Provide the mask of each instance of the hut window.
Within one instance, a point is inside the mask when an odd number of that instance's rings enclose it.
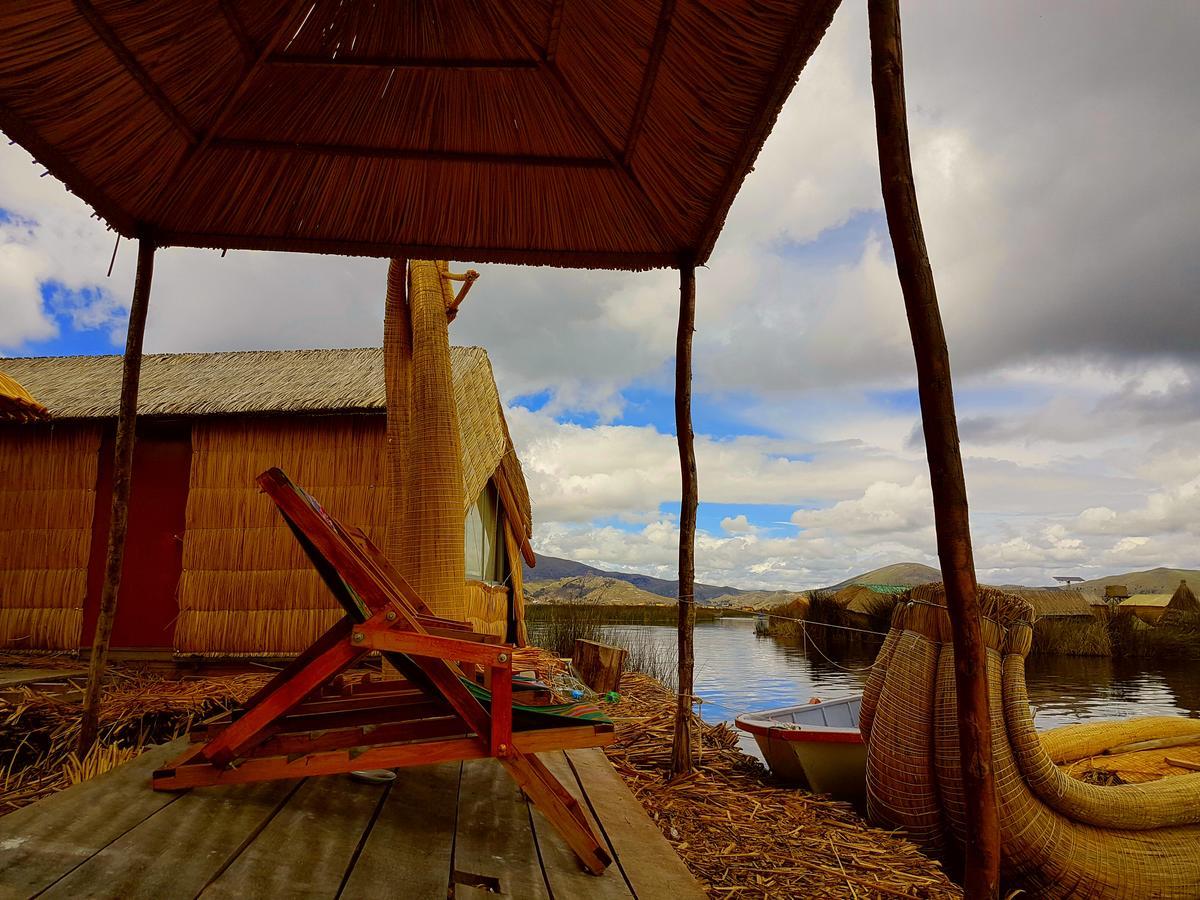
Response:
[[[500,565],[502,541],[498,499],[494,485],[490,481],[467,511],[465,526],[465,547],[466,579],[498,584],[502,579]]]

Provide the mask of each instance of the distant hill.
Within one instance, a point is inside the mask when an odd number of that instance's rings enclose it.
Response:
[[[538,554],[536,568],[525,567],[524,578],[528,582],[557,581],[561,579],[579,576],[596,576],[623,581],[658,597],[676,600],[678,596],[678,581],[662,579],[638,573],[628,573],[602,570],[579,562]],[[744,593],[741,589],[728,586],[718,586],[696,583],[695,595],[698,602],[705,603],[719,597]]]
[[[552,580],[528,582],[525,587],[526,599],[532,603],[577,603],[615,605],[670,605],[673,601],[640,589],[624,581],[599,575],[584,574]]]
[[[771,608],[788,603],[804,592],[780,590],[778,591],[742,591],[737,594],[726,594],[702,602],[701,605],[719,608],[734,608],[758,610]]]
[[[896,585],[913,586],[941,580],[941,574],[939,570],[923,564],[904,562],[889,565],[852,577],[829,588],[831,590],[839,590],[850,585],[863,584]]]
[[[1109,576],[1093,579],[1070,585],[1071,588],[1084,591],[1088,593],[1103,594],[1107,585],[1122,585],[1127,587],[1131,593],[1173,593],[1181,580],[1187,580],[1194,590],[1200,590],[1200,570],[1159,567],[1153,569]]]

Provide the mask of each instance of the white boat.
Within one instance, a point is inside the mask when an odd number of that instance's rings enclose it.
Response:
[[[866,746],[858,726],[861,698],[860,694],[840,698],[745,714],[736,719],[737,727],[753,735],[769,767],[777,777],[806,786],[814,792],[852,801],[861,801],[865,796]]]

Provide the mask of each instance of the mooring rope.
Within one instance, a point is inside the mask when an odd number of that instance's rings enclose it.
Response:
[[[877,636],[886,637],[887,633],[873,630],[841,625],[830,623],[778,615],[771,613],[762,613],[768,620],[775,619],[822,627],[875,635]]]

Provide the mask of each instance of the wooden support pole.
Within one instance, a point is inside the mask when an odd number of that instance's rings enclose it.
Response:
[[[136,429],[136,415],[144,333],[153,272],[155,245],[144,233],[139,240],[136,274],[124,358],[120,402],[116,428],[111,511],[105,572],[89,670],[88,682],[78,743],[78,755],[82,760],[97,738],[102,687],[115,615],[123,565]]]
[[[695,326],[695,268],[690,262],[680,267],[680,306],[677,337],[676,359],[675,413],[682,482],[679,548],[678,653],[677,704],[671,767],[673,777],[690,773],[693,766],[691,720],[694,663],[693,638],[695,619],[694,593],[695,571],[694,550],[698,489],[691,411],[692,339]]]
[[[963,784],[966,797],[967,833],[965,887],[968,898],[990,898],[998,896],[1000,841],[992,758],[985,651],[969,527],[968,505],[959,444],[948,351],[920,218],[912,171],[904,93],[899,0],[868,0],[872,77],[882,193],[915,354],[922,421],[932,485],[938,552],[945,586],[955,654],[955,681]]]

